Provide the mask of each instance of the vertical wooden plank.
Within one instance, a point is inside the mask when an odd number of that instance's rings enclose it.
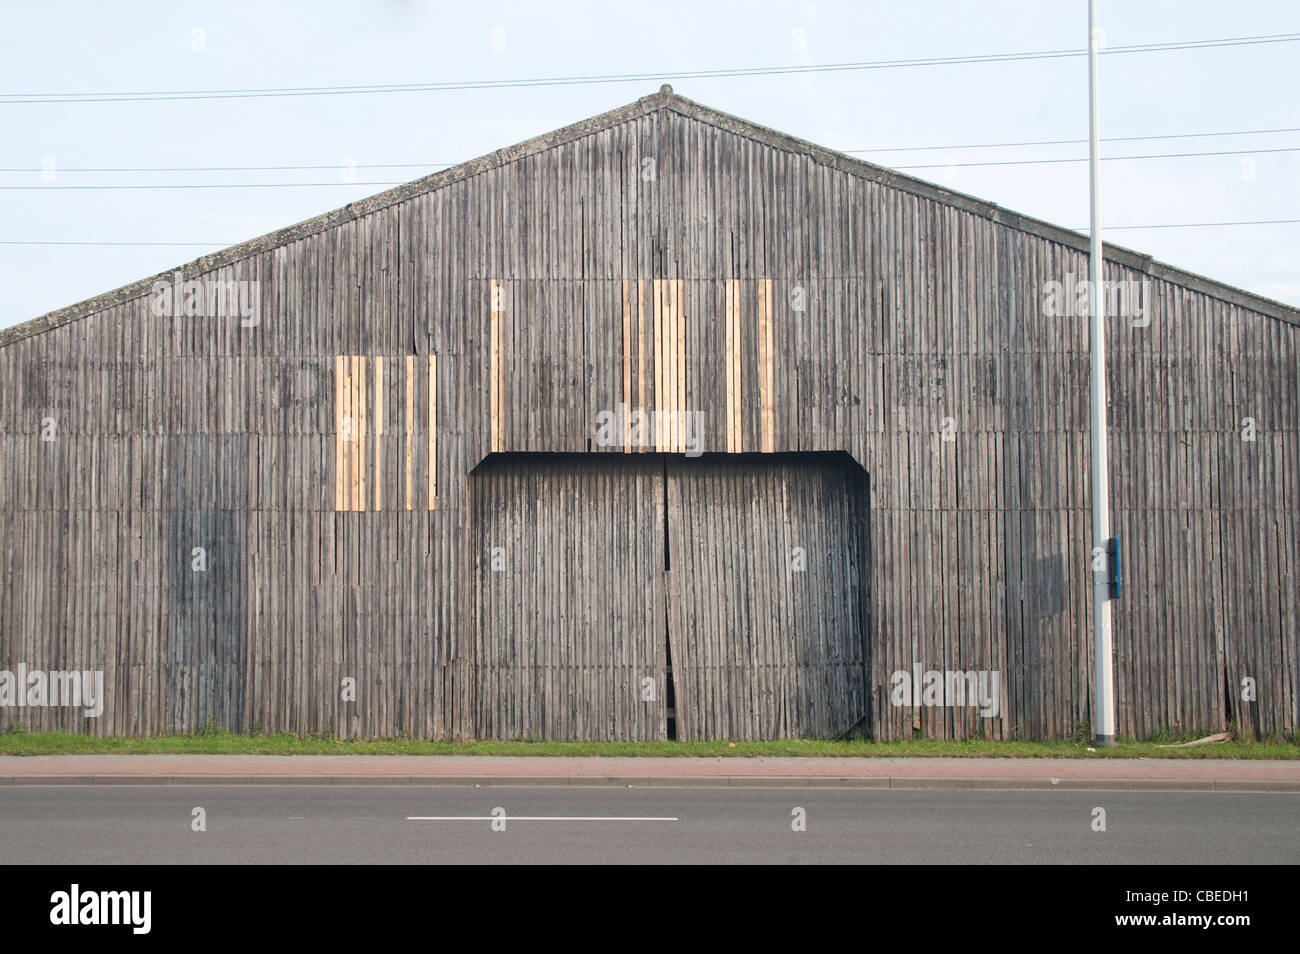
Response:
[[[428,355],[428,376],[429,380],[428,411],[428,510],[437,509],[438,486],[437,481],[437,433],[438,429],[437,402],[438,377],[437,370],[437,355],[432,354]]]
[[[663,441],[666,450],[672,452],[676,450],[675,425],[677,414],[677,329],[672,280],[666,279],[662,283],[662,292],[665,365],[664,394],[665,398],[664,405],[665,415]]]
[[[490,346],[489,396],[490,408],[490,432],[489,449],[494,452],[500,452],[503,446],[502,433],[502,390],[501,386],[502,362],[502,319],[504,288],[504,282],[494,278],[490,283],[490,323],[489,336]]]
[[[347,450],[344,431],[344,422],[347,418],[347,378],[344,369],[347,359],[341,355],[334,355],[334,511],[342,511],[344,504],[344,492],[347,486],[347,477],[343,467],[347,462]]]
[[[355,501],[355,508],[358,512],[367,510],[368,492],[368,476],[369,464],[366,448],[367,420],[367,358],[359,355],[356,359],[358,371],[356,382],[357,405],[356,410],[356,457],[358,477],[358,495]]]
[[[346,447],[348,476],[347,505],[346,509],[350,511],[355,510],[358,496],[358,479],[356,454],[357,430],[356,414],[357,410],[356,379],[357,356],[350,355],[346,358],[348,371],[346,379]]]
[[[732,362],[732,356],[734,348],[734,330],[731,319],[733,290],[731,279],[724,280],[723,309],[724,341],[723,366],[725,417],[725,448],[727,453],[734,453],[734,384]]]
[[[727,452],[732,453],[741,453],[743,449],[742,432],[742,382],[740,302],[740,282],[736,279],[726,279],[725,285],[727,343],[726,368],[727,432]]]
[[[657,452],[662,452],[664,448],[662,428],[662,414],[658,413],[664,408],[664,354],[662,324],[662,281],[655,278],[652,282],[653,314],[652,324],[654,339],[654,390],[652,423],[654,447]]]
[[[672,310],[677,322],[677,414],[675,418],[677,431],[676,446],[678,454],[684,454],[686,449],[685,418],[688,408],[686,408],[686,284],[680,277],[672,285]]]
[[[647,356],[645,279],[637,279],[637,313],[638,381],[637,404],[638,409],[643,414],[647,411],[646,378],[646,364]],[[639,445],[639,450],[648,450],[650,436],[647,430],[639,436],[645,443]]]
[[[384,358],[377,355],[374,360],[374,511],[382,510],[384,471],[382,452],[384,425]]]
[[[770,453],[775,451],[774,428],[774,367],[773,344],[773,288],[771,279],[761,279],[759,283],[760,315],[759,330],[760,337],[759,346],[760,401],[761,427],[761,452]]]
[[[347,510],[352,511],[358,509],[359,495],[359,467],[360,461],[358,455],[359,425],[358,418],[359,405],[358,384],[358,356],[350,355],[348,359],[347,398],[347,445],[349,480]]]
[[[622,399],[624,418],[624,432],[622,436],[623,451],[626,453],[631,451],[630,433],[632,405],[632,354],[630,298],[630,281],[624,278],[621,283],[622,327]]]
[[[404,436],[405,510],[413,510],[413,460],[414,428],[414,396],[415,356],[407,355],[405,361],[405,425]]]
[[[661,326],[663,337],[664,368],[663,389],[664,400],[661,405],[663,411],[662,436],[662,443],[665,450],[672,453],[675,449],[674,422],[676,414],[677,349],[676,340],[676,322],[673,308],[672,281],[664,278],[661,282],[662,303]]]

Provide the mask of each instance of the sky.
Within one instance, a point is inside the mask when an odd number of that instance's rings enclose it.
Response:
[[[842,64],[1085,49],[1087,0],[920,0],[916,2],[540,3],[336,2],[2,2],[0,12],[0,328],[13,325],[355,201],[398,184],[620,106],[657,90],[668,73]],[[1102,143],[1103,157],[1212,152],[1223,154],[1102,162],[1103,238],[1182,268],[1300,307],[1300,47],[1298,41],[1182,50],[1104,53],[1100,58],[1102,137],[1184,137]],[[938,165],[908,173],[1065,227],[1087,230],[1088,166],[1086,161],[968,167],[962,163],[1085,158],[1087,143],[979,148],[971,146],[1088,138],[1087,58],[1068,57],[669,80],[680,95],[792,135],[887,166]],[[1291,0],[1232,3],[1207,0],[1099,0],[1102,48],[1294,34],[1300,37],[1300,6]],[[163,99],[128,94],[527,80],[648,74],[631,80],[347,94]],[[1155,226],[1293,219],[1276,224],[1159,228]],[[325,168],[200,171],[198,167],[320,166]]]

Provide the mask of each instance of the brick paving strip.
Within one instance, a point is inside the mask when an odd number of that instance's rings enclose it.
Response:
[[[936,758],[652,758],[453,756],[68,755],[64,756],[0,756],[0,785],[105,784],[385,784],[513,786],[597,786],[824,787],[920,789],[1066,789],[1300,792],[1300,760],[1235,760]]]

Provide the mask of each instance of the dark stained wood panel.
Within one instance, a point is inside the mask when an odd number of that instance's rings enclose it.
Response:
[[[0,724],[104,734],[153,734],[215,723],[232,729],[439,738],[532,726],[542,713],[494,709],[477,662],[474,472],[488,454],[590,454],[590,471],[564,479],[597,481],[605,460],[655,456],[595,446],[596,416],[632,396],[637,408],[702,412],[706,453],[846,452],[869,474],[869,725],[878,738],[1049,738],[1087,733],[1092,679],[1086,319],[1044,309],[1047,283],[1087,276],[1086,241],[1074,234],[782,136],[665,95],[188,266],[181,281],[258,283],[258,316],[156,314],[148,282],[0,335],[0,665],[103,670],[108,706],[97,720],[66,709],[0,709]],[[1146,315],[1108,317],[1113,526],[1120,539],[1125,596],[1115,607],[1117,730],[1127,736],[1237,730],[1262,737],[1300,728],[1300,314],[1115,248],[1105,278],[1146,287]],[[892,706],[888,679],[919,664],[934,670],[998,669],[1005,701],[996,719],[953,708]],[[348,407],[367,421],[364,452],[340,454],[340,385],[348,378]],[[204,539],[224,554],[200,581],[183,560]],[[786,648],[758,621],[743,633],[774,662]],[[700,592],[690,598],[717,618],[741,596]],[[776,564],[752,564],[750,585],[789,583]],[[613,519],[583,510],[590,534],[614,533]],[[608,737],[651,731],[623,712]],[[719,523],[716,548],[749,531]],[[598,577],[581,599],[602,599]],[[531,692],[514,674],[513,700]]]
[[[666,738],[667,714],[666,655],[662,627],[663,544],[662,517],[664,487],[662,459],[650,456],[521,455],[489,456],[471,475],[470,571],[473,588],[471,644],[467,649],[467,704],[460,730],[471,738],[572,740],[617,739],[652,740]]]
[[[847,455],[749,455],[667,459],[667,616],[675,685],[677,737],[686,740],[712,739],[837,738],[853,732],[870,733],[868,607],[869,575],[867,477]]]

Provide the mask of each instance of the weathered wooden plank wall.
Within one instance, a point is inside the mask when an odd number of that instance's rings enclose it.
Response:
[[[526,455],[489,457],[472,475],[471,567],[473,594],[467,686],[468,702],[458,729],[470,738],[615,739],[653,740],[667,738],[666,642],[664,637],[663,462],[655,456]]]
[[[709,455],[698,459],[670,457],[666,469],[669,568],[666,606],[676,692],[676,737],[685,740],[715,739],[834,738],[870,730],[869,672],[869,541],[866,474],[845,455]]]
[[[1086,731],[1091,682],[1086,320],[1045,312],[1046,283],[1088,273],[1083,242],[667,96],[465,169],[185,271],[184,279],[257,282],[258,317],[155,315],[148,287],[113,296],[64,324],[49,318],[0,337],[0,668],[103,669],[108,707],[95,721],[69,709],[0,708],[0,723],[108,734],[189,730],[211,719],[231,729],[438,737],[471,731],[486,710],[472,569],[483,557],[470,474],[489,452],[622,452],[593,443],[596,415],[633,395],[638,408],[703,412],[706,453],[846,451],[870,474],[870,725],[880,737],[1060,737]],[[1115,608],[1119,733],[1241,728],[1265,734],[1300,726],[1297,572],[1300,552],[1300,318],[1122,254],[1109,264],[1109,279],[1150,283],[1149,324],[1113,315],[1109,328],[1114,518],[1124,563],[1125,597]],[[933,670],[996,670],[1002,674],[1000,713],[890,703],[890,676],[918,664]],[[365,448],[340,447],[341,389],[365,429]],[[531,731],[533,709],[492,711],[492,732]],[[202,572],[189,565],[195,546],[212,552]],[[1245,678],[1257,683],[1254,702],[1240,697]]]

